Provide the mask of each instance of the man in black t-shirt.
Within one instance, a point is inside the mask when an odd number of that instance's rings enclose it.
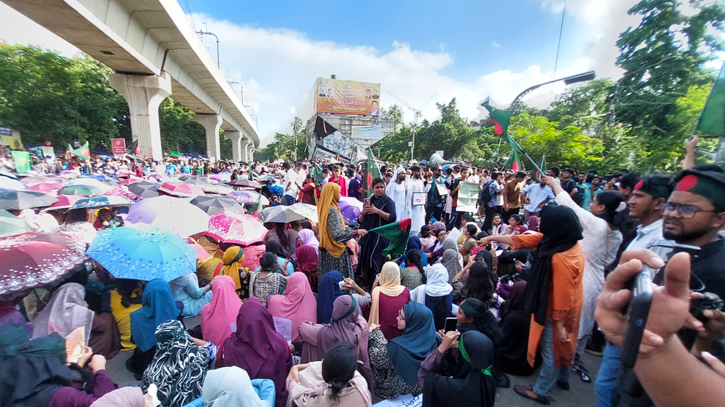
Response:
[[[575,174],[575,170],[571,168],[566,168],[561,175],[561,186],[563,190],[567,192],[578,205],[581,205],[581,195],[578,187],[576,181],[572,179]]]

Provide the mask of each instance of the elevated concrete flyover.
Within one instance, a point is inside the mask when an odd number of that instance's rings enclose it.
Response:
[[[196,113],[195,119],[206,129],[207,155],[218,159],[220,155],[219,128],[225,129],[225,135],[233,141],[233,155],[236,160],[251,160],[250,152],[259,145],[259,136],[255,124],[198,37],[183,11],[175,0],[0,0],[116,71],[109,83],[124,96],[129,104],[133,137],[139,144],[141,155],[160,160],[162,155],[158,117],[158,107],[165,97],[170,97]]]

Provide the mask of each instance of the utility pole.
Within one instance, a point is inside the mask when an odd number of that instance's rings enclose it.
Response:
[[[243,84],[235,80],[227,80],[227,81],[230,85],[234,84],[239,85],[240,89],[240,96],[242,104],[243,105],[244,105],[243,92]]]
[[[399,101],[406,107],[411,110],[414,114],[414,127],[412,136],[412,140],[410,144],[411,148],[411,161],[413,161],[414,152],[415,144],[415,133],[417,130],[418,118],[422,115],[421,111],[416,109],[411,105],[400,97],[395,94],[391,92],[387,92]]]
[[[294,161],[297,161],[297,140],[299,129],[300,122],[299,121],[297,117],[296,116],[292,125],[294,134]]]
[[[200,30],[196,32],[198,33],[196,34],[203,35],[210,35],[215,37],[216,38],[217,58],[217,63],[219,70],[220,68],[220,62],[219,55],[220,57],[219,46],[219,39],[217,35],[208,31]],[[206,28],[206,23],[204,23],[204,24]]]

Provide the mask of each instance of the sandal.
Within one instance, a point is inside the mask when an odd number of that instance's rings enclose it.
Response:
[[[586,383],[591,383],[591,379],[588,373],[589,373],[587,369],[583,365],[579,364],[575,364],[572,366],[572,370],[579,375],[582,381]]]
[[[514,390],[517,394],[523,397],[537,402],[546,405],[550,405],[550,399],[547,397],[541,396],[535,393],[532,387],[529,387],[521,385],[515,385]]]

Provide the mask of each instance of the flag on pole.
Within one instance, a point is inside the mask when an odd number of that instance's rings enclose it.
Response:
[[[322,168],[318,165],[320,164],[315,164],[314,166],[310,168],[310,172],[309,173],[311,177],[312,175],[313,181],[318,188],[322,186],[323,177],[322,174]]]
[[[506,163],[505,164],[505,168],[512,168],[514,172],[516,172],[524,170],[523,163],[519,158],[518,153],[516,149],[513,149]]]
[[[540,171],[537,168],[534,173],[533,179],[538,180],[540,179],[543,174],[541,171],[546,171],[545,168],[546,168],[545,159],[545,155],[542,154],[541,161],[540,159],[539,168],[542,170]]]
[[[23,173],[31,171],[31,160],[30,153],[25,151],[11,151],[12,157],[15,164],[15,168],[17,173]]]
[[[375,162],[373,158],[371,149],[368,149],[367,154],[366,173],[366,177],[365,182],[363,186],[363,195],[369,197],[372,195],[372,183],[373,179],[378,178],[382,178],[382,176],[376,162]]]
[[[390,242],[387,248],[384,249],[381,254],[384,256],[390,254],[394,257],[398,257],[404,253],[406,248],[411,226],[411,219],[407,218],[400,221],[376,228],[369,230],[368,233],[376,233],[385,238]]]
[[[260,192],[259,195],[257,202],[247,211],[247,214],[255,216],[260,212],[262,211],[262,205],[261,201],[262,195]]]
[[[75,156],[87,161],[91,159],[89,146],[87,141],[86,143],[77,149],[73,149],[70,145],[68,145],[67,158],[71,158]]]
[[[508,110],[498,109],[490,105],[490,98],[487,98],[481,105],[489,111],[489,121],[494,124],[494,133],[499,136],[513,148],[521,152],[523,151],[519,145],[508,135],[508,128],[511,114]]]
[[[253,181],[253,171],[254,173],[251,163],[248,167],[248,179],[249,181]]]
[[[701,112],[697,127],[698,130],[704,133],[725,137],[725,64],[724,64],[717,79],[714,83],[707,100]]]
[[[140,148],[138,145],[138,140],[134,140],[127,148],[126,150],[126,154],[134,155],[138,155]]]

